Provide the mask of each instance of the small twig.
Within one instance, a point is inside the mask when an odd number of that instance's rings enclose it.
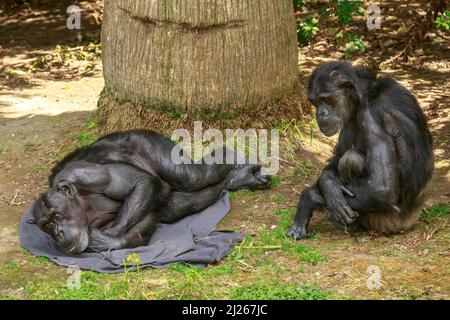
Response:
[[[437,226],[435,227],[434,227],[428,236],[427,236],[425,241],[427,242],[432,239],[434,235],[438,230],[440,227],[441,226]],[[446,222],[442,228],[445,228],[447,223]]]
[[[301,192],[298,191],[294,188],[292,188],[293,191],[298,194],[301,195]]]
[[[294,166],[297,166],[297,164],[293,162],[280,158],[277,159],[279,160],[286,163],[290,164]]]
[[[17,206],[22,204],[14,201],[16,200],[16,199],[18,195],[18,189],[17,191],[16,189],[15,194],[13,198],[10,202],[10,205],[15,205]]]
[[[238,262],[249,268],[253,270],[254,270],[256,269],[252,266],[248,264],[241,260],[235,260]]]
[[[283,247],[280,245],[273,245],[271,246],[242,246],[239,248],[244,249],[264,249],[271,250],[280,249]]]

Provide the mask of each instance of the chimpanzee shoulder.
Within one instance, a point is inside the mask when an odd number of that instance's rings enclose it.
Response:
[[[58,161],[56,165],[51,169],[51,173],[49,176],[48,181],[50,188],[52,185],[53,180],[58,173],[63,170],[64,167],[69,163],[78,160],[82,159],[88,154],[94,151],[91,147],[93,145],[90,145],[86,146],[80,147],[66,155],[62,160]]]
[[[54,166],[49,177],[49,185],[51,185],[55,176],[69,163],[79,160],[100,164],[113,163],[118,162],[132,164],[132,157],[135,152],[136,144],[146,144],[158,146],[165,145],[168,149],[173,145],[172,141],[166,137],[160,134],[150,130],[140,129],[124,131],[110,133],[100,138],[92,144],[78,148],[66,156]]]

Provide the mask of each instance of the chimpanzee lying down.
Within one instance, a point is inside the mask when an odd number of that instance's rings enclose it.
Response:
[[[369,229],[388,234],[408,230],[417,222],[424,199],[424,190],[431,177],[434,166],[434,159],[432,149],[432,140],[425,117],[413,95],[393,79],[388,77],[376,77],[368,68],[354,67],[344,62],[330,62],[319,66],[312,74],[308,88],[308,98],[316,108],[316,117],[321,131],[327,136],[332,136],[340,131],[338,143],[334,155],[314,186],[307,189],[301,195],[294,224],[287,234],[297,239],[309,236],[308,226],[314,209],[325,207],[328,211],[328,218],[340,228],[355,231],[359,229]]]
[[[67,252],[78,253],[86,250],[97,251],[137,247],[148,243],[158,222],[169,223],[174,222],[188,215],[198,212],[216,202],[224,190],[237,190],[241,188],[262,188],[270,186],[270,177],[262,174],[260,165],[243,164],[174,164],[171,159],[171,153],[175,144],[169,139],[155,132],[142,130],[109,134],[90,145],[77,150],[67,156],[53,168],[49,180],[50,188],[39,197],[32,213],[34,219],[27,222],[37,224],[43,231],[49,233]],[[225,148],[214,152],[230,152]]]

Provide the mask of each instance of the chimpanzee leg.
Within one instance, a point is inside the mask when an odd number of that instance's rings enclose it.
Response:
[[[160,221],[166,223],[171,223],[191,214],[196,213],[215,203],[226,189],[226,181],[222,181],[221,183],[207,187],[199,191],[187,193],[188,192],[173,192],[168,202],[158,213]]]
[[[312,216],[314,210],[318,208],[322,208],[326,206],[325,200],[319,190],[316,184],[312,188],[305,189],[301,195],[299,203],[297,209],[297,213],[295,218],[295,222],[288,232],[288,236],[292,236],[297,240],[303,237],[307,237],[311,235],[307,230],[309,222]]]
[[[223,163],[206,163],[204,158],[200,163],[194,163],[192,159],[190,163],[183,163],[177,164],[173,162],[172,155],[169,154],[167,159],[160,159],[160,161],[165,161],[163,165],[158,166],[158,174],[176,190],[186,192],[198,191],[208,186],[214,185],[222,181],[235,166],[234,164],[226,164],[226,156],[230,151],[225,148],[223,148],[213,151],[212,156],[216,152],[222,153],[223,157]]]

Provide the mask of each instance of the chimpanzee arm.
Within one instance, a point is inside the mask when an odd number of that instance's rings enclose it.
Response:
[[[367,147],[366,160],[366,167],[368,172],[368,176],[352,181],[344,186],[355,196],[345,195],[347,201],[353,209],[362,212],[371,212],[388,210],[394,208],[398,200],[399,186],[398,164],[395,143],[393,139],[385,130],[380,122],[383,120],[377,120],[369,110],[362,110],[361,121],[365,134]]]
[[[326,205],[336,217],[339,222],[343,224],[349,224],[356,220],[359,215],[352,208],[344,196],[342,189],[343,186],[338,177],[337,173],[334,169],[334,167],[330,167],[324,170],[318,180],[317,185],[325,201]]]
[[[82,190],[87,192],[102,193],[105,188],[111,181],[109,170],[103,165],[96,164],[82,161],[76,161],[71,163],[58,173],[53,180],[53,186],[64,186],[68,183],[74,184],[78,191]]]
[[[122,205],[111,228],[104,231],[110,235],[117,236],[127,231],[151,211],[153,205],[157,194],[162,189],[161,184],[158,178],[150,174],[131,165],[120,163],[113,163],[100,165],[84,162],[74,162],[73,164],[62,171],[55,177],[54,183],[60,185],[68,185],[68,182],[74,184],[77,190],[83,190],[84,192],[101,193],[114,200],[121,201]]]
[[[108,168],[111,178],[111,182],[105,189],[104,194],[109,197],[123,202],[121,207],[111,227],[104,232],[111,236],[119,236],[125,233],[144,218],[145,216],[150,214],[154,208],[158,194],[162,189],[160,179],[142,170],[138,169],[133,166],[125,164],[109,164]]]

